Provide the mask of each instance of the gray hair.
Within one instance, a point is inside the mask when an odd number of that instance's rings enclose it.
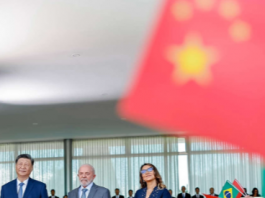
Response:
[[[95,170],[93,166],[90,164],[84,164],[80,166],[78,170],[78,174],[80,169],[80,168],[84,166],[87,166],[91,168],[94,174],[95,174]]]

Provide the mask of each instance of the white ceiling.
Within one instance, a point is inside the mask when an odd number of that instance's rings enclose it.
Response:
[[[0,102],[12,104],[45,104],[69,102],[79,102],[115,99],[121,96],[129,77],[139,58],[157,12],[161,1],[157,0],[35,0],[22,1],[18,0],[0,0],[0,85]]]
[[[115,112],[115,104],[124,91],[143,49],[145,43],[162,2],[162,0],[28,0],[24,1],[18,0],[0,0],[0,118],[0,141],[5,142],[91,137],[121,136],[145,134],[152,134],[153,131],[128,123],[117,116]]]

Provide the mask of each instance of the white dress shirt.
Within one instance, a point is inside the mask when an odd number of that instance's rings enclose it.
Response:
[[[90,190],[93,185],[93,182],[92,182],[85,188],[82,186],[79,188],[79,198],[81,198],[83,192],[82,189],[86,189],[87,189],[86,193],[86,197],[88,197]]]
[[[23,183],[25,184],[22,186],[23,194],[24,195],[28,182],[29,179],[28,179],[23,182],[22,182],[17,179],[17,193],[19,193],[20,185],[18,184]]]
[[[182,197],[186,197],[186,193],[182,193]]]
[[[116,198],[119,198],[119,195],[116,195]]]

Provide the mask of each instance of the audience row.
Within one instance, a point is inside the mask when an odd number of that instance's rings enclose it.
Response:
[[[181,190],[182,192],[177,195],[177,198],[204,198],[204,196],[200,194],[200,188],[198,187],[195,188],[195,195],[192,196],[188,193],[186,193],[186,187],[184,186],[182,186]],[[115,191],[115,196],[111,197],[114,198],[124,198],[124,196],[122,195],[120,195],[120,191],[119,188],[116,188]],[[252,193],[250,196],[256,197],[260,197],[260,195],[257,188],[253,188]],[[220,195],[216,194],[215,195],[214,189],[212,186],[209,190],[209,195],[217,197]],[[51,196],[48,198],[60,198],[56,196],[55,195],[55,191],[53,188],[51,191]],[[128,192],[129,196],[128,198],[134,198],[133,194],[133,190],[130,189]],[[170,189],[168,190],[171,196],[171,198],[175,198],[173,195],[173,191]],[[246,196],[247,195],[249,195],[246,188],[244,188]],[[68,196],[66,195],[64,195],[63,198],[68,198]]]
[[[2,186],[1,194],[1,198],[48,198],[48,192],[47,194],[46,184],[36,180],[29,177],[33,169],[34,163],[34,159],[28,154],[21,154],[15,159],[16,167],[17,179],[13,180]],[[139,174],[140,188],[135,192],[134,198],[173,198],[172,194],[172,190],[167,190],[166,186],[163,182],[162,178],[158,170],[153,164],[149,163],[144,163],[140,168]],[[85,164],[80,166],[77,175],[79,179],[80,185],[79,187],[71,191],[66,195],[62,198],[111,198],[110,194],[109,189],[95,184],[94,181],[96,174],[95,170],[93,166],[89,164]],[[200,190],[197,186],[195,189],[196,194],[193,196],[186,192],[185,185],[181,189],[182,192],[178,194],[177,198],[204,198],[204,196],[200,194]],[[115,194],[112,198],[125,198],[120,193],[119,188],[115,189]],[[258,189],[254,188],[252,196],[258,197],[259,195]],[[55,190],[52,188],[50,198],[58,198],[55,194]],[[214,188],[210,188],[210,195],[215,196],[219,196],[214,193]],[[131,189],[129,192],[129,198],[133,198],[133,192]]]

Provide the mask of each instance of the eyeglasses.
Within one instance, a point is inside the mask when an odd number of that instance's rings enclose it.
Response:
[[[151,167],[145,170],[141,170],[141,172],[140,170],[141,174],[145,174],[144,173],[153,171],[153,167]]]

